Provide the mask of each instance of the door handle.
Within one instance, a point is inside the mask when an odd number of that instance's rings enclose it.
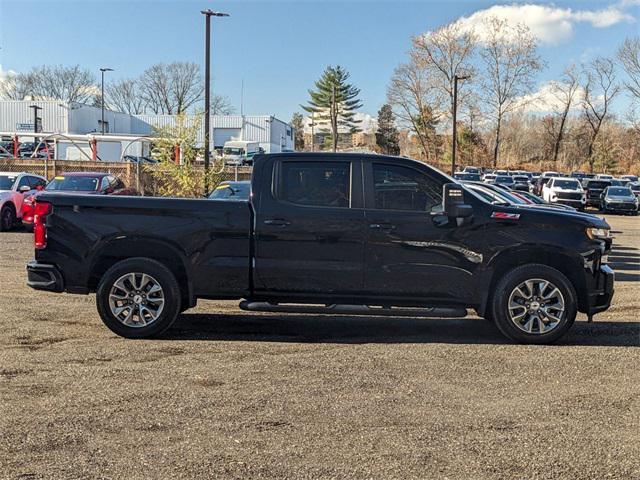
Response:
[[[281,227],[285,227],[290,225],[290,222],[283,219],[268,219],[263,222],[266,225]]]
[[[384,230],[395,230],[396,226],[391,224],[385,223],[374,223],[369,225],[369,228],[373,229]]]

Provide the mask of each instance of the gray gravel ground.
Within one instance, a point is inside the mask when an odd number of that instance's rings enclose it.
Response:
[[[588,325],[582,318],[559,345],[543,347],[507,344],[492,325],[479,319],[433,320],[246,314],[230,302],[203,302],[183,315],[163,340],[133,341],[116,337],[100,324],[93,297],[36,293],[25,286],[24,264],[32,255],[30,236],[22,232],[0,233],[0,477],[21,479],[168,478],[328,478],[573,479],[640,479],[640,224],[637,217],[609,217],[617,236],[611,260],[619,278],[613,307]]]

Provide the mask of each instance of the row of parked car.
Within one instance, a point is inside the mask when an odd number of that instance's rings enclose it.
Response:
[[[11,230],[17,223],[22,222],[28,230],[32,227],[35,200],[42,191],[54,191],[62,193],[76,193],[102,195],[137,195],[135,189],[127,188],[122,181],[112,174],[101,172],[74,172],[58,175],[49,182],[42,176],[27,172],[0,172],[0,231]]]
[[[500,189],[523,194],[527,193],[535,196],[545,203],[568,206],[582,211],[589,207],[594,207],[603,212],[613,212],[633,214],[637,214],[640,203],[640,183],[636,175],[624,175],[618,178],[605,174],[589,174],[581,172],[573,172],[569,174],[563,174],[555,171],[535,172],[497,170],[493,171],[483,171],[477,167],[466,167],[463,171],[455,173],[455,177],[459,180],[467,182],[479,182],[485,185],[491,185]]]

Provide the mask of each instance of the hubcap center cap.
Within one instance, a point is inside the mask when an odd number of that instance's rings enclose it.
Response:
[[[532,301],[530,305],[530,310],[533,311],[538,311],[540,308],[540,303],[537,301]]]
[[[140,295],[135,295],[133,299],[136,304],[141,304],[143,300],[142,296]]]

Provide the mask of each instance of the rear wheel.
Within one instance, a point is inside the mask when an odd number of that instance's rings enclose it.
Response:
[[[97,307],[101,318],[107,327],[115,333],[126,338],[146,338],[159,335],[172,325],[180,311],[181,301],[180,289],[173,273],[161,263],[147,258],[131,258],[117,263],[104,274],[97,289]]]
[[[15,209],[12,204],[5,204],[0,211],[0,231],[7,231],[12,229],[14,225],[16,220],[16,216]]]
[[[573,324],[577,313],[576,302],[577,297],[573,285],[561,272],[549,266],[538,264],[530,264],[515,268],[502,277],[496,287],[491,303],[491,311],[496,325],[503,334],[511,339],[522,343],[539,344],[546,344],[554,342],[564,335]]]

